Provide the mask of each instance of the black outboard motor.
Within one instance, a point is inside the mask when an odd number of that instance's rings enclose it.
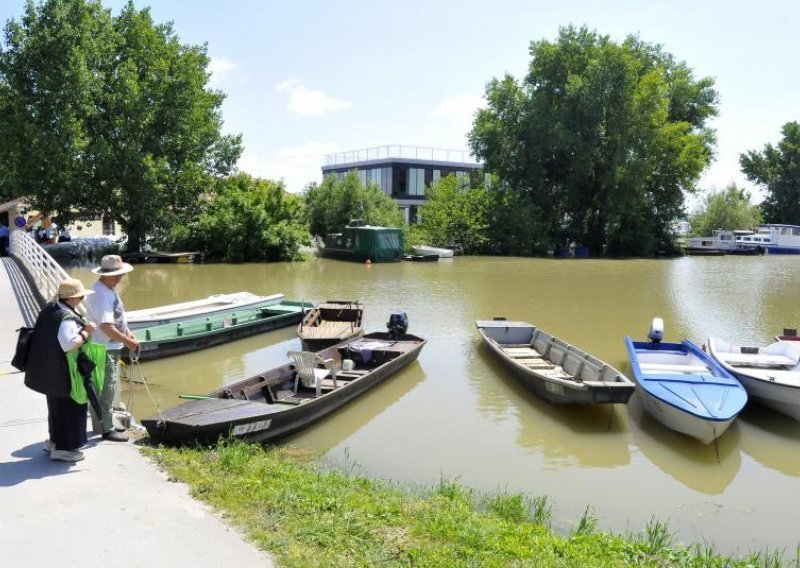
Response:
[[[391,314],[387,327],[391,338],[395,340],[399,339],[399,337],[407,332],[408,326],[408,319],[407,314],[403,311],[398,311]]]

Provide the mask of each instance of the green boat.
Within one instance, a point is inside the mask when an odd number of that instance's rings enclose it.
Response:
[[[134,330],[134,334],[140,342],[137,360],[152,360],[216,345],[264,332],[299,323],[313,307],[312,303],[285,300],[279,303],[256,308],[231,310],[207,316]],[[127,349],[123,349],[122,356],[124,360],[130,360],[130,355]]]
[[[350,226],[343,229],[342,233],[330,234],[324,241],[324,246],[321,250],[322,255],[326,257],[361,262],[397,262],[403,260],[404,244],[403,232],[399,229],[374,226]]]

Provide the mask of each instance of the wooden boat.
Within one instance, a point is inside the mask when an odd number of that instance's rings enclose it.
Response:
[[[161,325],[134,330],[134,334],[140,342],[138,353],[138,360],[151,360],[208,347],[295,324],[301,321],[312,306],[303,302],[284,300],[278,303],[256,308],[247,308],[217,312],[212,315]],[[127,360],[131,359],[127,349],[123,349],[122,357]]]
[[[298,327],[297,333],[305,350],[312,351],[318,351],[351,338],[363,335],[363,329],[362,325],[364,306],[358,302],[330,300],[314,307],[304,318]]]
[[[787,341],[778,341],[766,346],[753,347],[734,345],[720,339],[708,338],[708,353],[723,367],[740,381],[750,397],[767,407],[800,421],[800,344]]]
[[[152,251],[140,251],[142,252],[124,253],[122,256],[123,260],[130,263],[170,263],[185,264],[200,261],[202,255],[196,251],[175,252],[171,253]]]
[[[268,296],[261,296],[245,291],[228,294],[215,294],[202,299],[172,304],[127,312],[126,318],[129,329],[138,329],[171,323],[176,323],[199,317],[212,315],[222,311],[227,311],[250,308],[258,308],[276,304],[284,300],[284,294],[275,294]]]
[[[747,403],[747,393],[737,379],[689,339],[679,343],[662,343],[663,323],[657,317],[651,329],[649,342],[636,342],[626,335],[625,342],[629,355],[633,374],[639,388],[644,409],[660,422],[669,428],[695,438],[704,444],[709,444],[725,432]]]
[[[484,344],[520,381],[527,388],[550,403],[562,404],[627,403],[635,388],[634,383],[622,373],[608,364],[526,322],[497,319],[475,321]]]
[[[141,421],[150,436],[158,441],[169,443],[185,443],[190,442],[213,443],[221,436],[233,436],[254,442],[265,442],[280,438],[304,428],[351,402],[367,390],[387,379],[417,358],[427,340],[409,334],[398,335],[380,332],[349,340],[317,353],[302,352],[318,361],[313,385],[299,375],[303,364],[298,362],[288,363],[217,390]]]
[[[450,249],[430,246],[426,245],[420,245],[411,248],[415,253],[427,255],[428,254],[434,254],[440,258],[452,258],[454,255],[454,251]]]

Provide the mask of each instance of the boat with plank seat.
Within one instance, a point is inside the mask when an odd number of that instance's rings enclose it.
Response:
[[[800,421],[800,345],[790,341],[777,341],[769,345],[757,347],[734,345],[718,338],[709,338],[707,344],[709,353],[715,360],[740,381],[750,397],[767,407],[796,420]]]
[[[625,342],[629,355],[633,374],[638,386],[644,410],[668,428],[695,438],[704,444],[709,444],[726,431],[747,403],[747,393],[734,376],[693,342],[685,340],[681,343],[663,343],[663,321],[656,317],[652,323],[647,342],[637,342],[626,336]]]
[[[141,421],[151,438],[165,443],[213,443],[221,437],[229,435],[253,442],[265,442],[278,439],[309,426],[351,402],[374,386],[388,379],[415,360],[426,343],[425,339],[404,332],[400,333],[391,331],[371,333],[359,338],[354,338],[319,352],[289,352],[291,362],[219,389]]]
[[[134,330],[132,331],[139,341],[138,360],[151,360],[208,347],[295,324],[301,321],[312,306],[304,302],[284,300],[261,307],[238,309],[217,312],[206,317],[192,318],[175,323],[171,323]],[[122,348],[122,360],[130,361],[130,354],[126,348]]]
[[[478,320],[476,325],[484,344],[520,381],[527,388],[548,402],[559,404],[627,403],[635,388],[634,383],[622,373],[607,363],[578,348],[563,341],[526,322],[496,318],[492,320]]]
[[[298,327],[297,333],[305,350],[310,351],[318,351],[351,338],[363,335],[363,318],[364,306],[357,301],[351,301],[329,300],[314,307],[304,318]]]

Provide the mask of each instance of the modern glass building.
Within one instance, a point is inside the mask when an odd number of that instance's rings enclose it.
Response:
[[[425,187],[441,177],[453,174],[457,176],[478,176],[483,165],[468,160],[464,151],[412,146],[388,145],[327,155],[322,170],[323,176],[336,175],[341,179],[352,170],[358,170],[362,183],[373,182],[396,201],[403,212],[407,223],[415,223],[418,217],[418,208],[425,200]]]

